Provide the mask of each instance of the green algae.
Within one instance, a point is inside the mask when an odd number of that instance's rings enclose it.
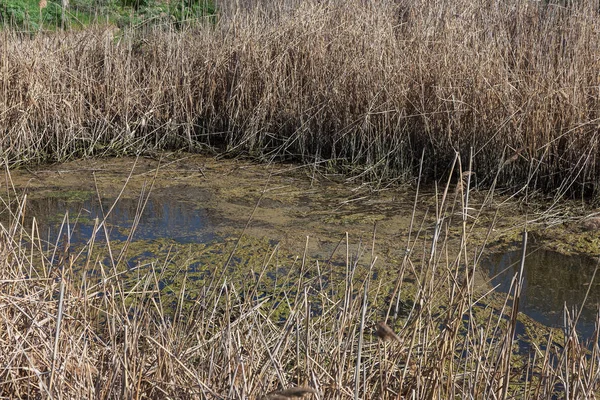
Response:
[[[325,306],[323,295],[327,295],[327,303],[339,301],[344,297],[346,283],[358,288],[363,287],[365,279],[372,279],[367,270],[356,271],[349,283],[346,278],[345,270],[332,264],[324,266],[322,276],[314,267],[313,259],[304,264],[298,257],[280,248],[279,244],[265,239],[243,236],[239,238],[229,238],[210,243],[184,244],[168,239],[126,242],[112,240],[110,246],[114,258],[105,258],[102,262],[106,270],[119,275],[123,290],[127,292],[134,289],[142,281],[151,281],[166,316],[193,309],[202,299],[207,288],[227,287],[239,296],[251,298],[255,301],[265,301],[264,309],[274,322],[284,322],[289,316],[291,311],[289,299],[302,294],[297,291],[300,285],[311,288],[306,294],[316,313]],[[87,271],[87,281],[100,283],[107,272]],[[107,244],[96,243],[92,253],[107,254]],[[142,306],[133,295],[126,301],[126,305],[134,309]],[[82,259],[73,268],[75,278],[79,276],[86,261]],[[218,301],[218,309],[226,309],[225,299]],[[379,287],[379,291],[391,292],[393,287],[389,286]],[[380,306],[374,301],[372,306]],[[377,297],[373,290],[373,298]]]
[[[52,198],[64,200],[68,203],[74,202],[78,203],[82,203],[91,198],[94,194],[94,192],[87,190],[55,190],[51,191],[36,191],[35,196],[37,197]]]
[[[362,223],[364,222],[374,224],[378,221],[382,221],[386,219],[386,215],[376,214],[370,214],[362,212],[356,212],[343,215],[333,215],[327,216],[322,220],[327,223],[331,223],[341,225],[350,225],[354,224],[358,222]]]
[[[168,237],[149,240],[133,238],[130,243],[111,240],[112,255],[125,251],[119,267],[129,285],[135,285],[144,274],[156,274],[165,303],[176,304],[182,296],[187,300],[185,307],[193,307],[207,286],[231,284],[238,294],[268,300],[273,320],[284,320],[291,310],[284,298],[294,294],[298,279],[309,282],[314,291],[310,295],[316,310],[323,299],[318,293],[325,291],[331,299],[340,297],[347,282],[348,271],[352,272],[351,285],[355,293],[368,278],[377,283],[378,294],[369,303],[384,317],[406,250],[416,244],[407,240],[413,214],[414,193],[402,187],[386,190],[374,190],[367,185],[353,184],[336,175],[327,175],[326,170],[316,174],[305,167],[278,165],[264,166],[237,160],[226,160],[194,155],[178,155],[157,160],[143,158],[97,159],[72,162],[31,171],[13,171],[12,178],[18,193],[28,193],[30,199],[58,199],[71,204],[99,197],[111,201],[119,196],[134,203],[152,189],[152,198],[159,202],[183,202],[195,209],[205,209],[212,220],[211,230],[217,238],[207,242],[180,243]],[[436,221],[440,217],[444,240],[444,252],[459,248],[465,232],[470,246],[481,248],[485,243],[490,251],[505,251],[519,245],[523,230],[528,229],[531,239],[563,253],[600,254],[600,240],[591,232],[583,232],[567,224],[548,225],[543,218],[529,224],[523,207],[509,202],[488,204],[484,193],[473,192],[465,231],[463,229],[460,199],[455,197],[450,200],[447,208],[435,214],[441,196],[425,191],[420,194],[413,222],[413,237],[419,231],[417,248],[430,246]],[[412,308],[417,295],[415,276],[407,274],[399,291],[401,308],[406,312]],[[541,342],[548,334],[546,329],[524,318],[528,340]],[[502,307],[491,295],[485,298],[487,311],[477,310],[474,314],[482,323]],[[410,258],[415,265],[425,264],[424,256],[413,251]],[[486,277],[478,277],[481,293],[490,288]],[[107,254],[103,244],[96,243],[95,254]],[[120,236],[129,236],[130,228],[116,227]],[[79,223],[92,225],[94,221],[82,214]],[[55,211],[48,222],[58,222],[61,217]],[[379,259],[371,270],[371,252]],[[108,258],[103,261],[107,267],[112,263]],[[320,271],[315,268],[316,260],[320,262]],[[402,317],[394,323],[400,326],[403,322]],[[43,210],[33,208],[37,215]]]
[[[582,232],[577,229],[567,225],[559,227],[554,227],[534,234],[534,238],[539,242],[543,243],[548,248],[559,253],[567,255],[581,255],[597,257],[600,256],[600,238],[597,231],[587,232]]]

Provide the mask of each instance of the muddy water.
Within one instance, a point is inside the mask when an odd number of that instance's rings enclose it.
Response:
[[[600,301],[600,275],[592,280],[597,261],[593,257],[583,256],[565,255],[542,248],[538,248],[529,252],[526,256],[524,268],[524,289],[520,303],[520,309],[534,319],[548,326],[557,327],[564,327],[565,309],[574,319],[581,309],[580,319],[577,325],[577,330],[586,337],[590,337],[595,329]],[[490,255],[483,264],[484,268],[492,278],[492,284],[505,293],[510,290],[512,281],[520,269],[521,251],[510,251],[505,253]],[[589,288],[589,296],[585,298]]]
[[[202,275],[211,272],[202,269],[192,252],[207,254],[209,244],[246,237],[270,247],[276,244],[292,255],[307,254],[316,260],[328,260],[337,255],[342,261],[349,256],[362,258],[367,266],[372,255],[378,256],[376,273],[393,279],[408,246],[414,246],[415,255],[431,239],[441,196],[432,190],[419,193],[411,238],[419,237],[418,241],[409,243],[408,236],[415,196],[412,190],[400,188],[375,190],[367,185],[313,168],[288,165],[257,165],[243,161],[221,160],[199,156],[175,156],[162,160],[129,158],[81,161],[27,171],[16,171],[3,179],[0,197],[15,210],[18,198],[27,195],[25,224],[31,224],[35,215],[42,239],[54,244],[68,233],[73,243],[85,243],[93,234],[96,221],[106,219],[106,228],[96,233],[98,241],[123,242],[132,234],[132,260],[138,263],[146,258],[159,258],[176,247],[187,256],[176,260]],[[594,268],[589,262],[539,250],[528,257],[522,310],[530,317],[549,326],[561,326],[562,305],[574,306],[580,303]],[[487,240],[489,244],[488,254],[504,249],[518,237],[523,219],[518,208],[507,203],[485,204],[485,197],[474,193],[471,198],[472,210],[479,210],[468,220],[478,225],[468,233],[471,243],[478,248]],[[488,275],[480,279],[507,291],[519,252],[505,251],[499,255],[489,255],[483,265]],[[461,224],[451,220],[457,215],[452,187],[443,214],[447,223],[444,233],[447,248],[459,248]],[[593,327],[595,305],[600,298],[600,285],[593,285],[591,298],[581,317],[581,329],[589,335]],[[559,237],[555,226],[553,231],[540,224],[537,230]],[[10,218],[5,209],[0,218],[6,224]],[[584,242],[593,240],[593,233],[584,233]],[[252,253],[239,255],[238,260],[254,257]],[[412,259],[419,274],[418,255]],[[65,212],[68,212],[68,225],[63,225]]]

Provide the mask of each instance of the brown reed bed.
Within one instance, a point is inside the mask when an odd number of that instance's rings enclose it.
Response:
[[[408,238],[406,258],[379,270],[378,278],[373,273],[378,265],[375,237],[371,249],[361,246],[354,254],[346,236],[345,272],[340,280],[323,281],[332,266],[305,257],[287,266],[288,273],[274,285],[265,281],[274,256],[265,253],[264,262],[249,266],[252,278],[239,283],[224,273],[223,266],[236,250],[237,244],[219,265],[214,265],[214,276],[202,282],[187,280],[186,265],[178,265],[179,286],[163,289],[165,259],[133,270],[125,264],[127,244],[99,243],[95,234],[108,231],[104,221],[96,221],[95,233],[83,247],[69,244],[68,215],[64,219],[63,234],[51,245],[41,238],[34,219],[31,226],[23,226],[26,198],[4,199],[13,216],[0,229],[0,396],[11,398],[90,398],[289,399],[303,396],[321,399],[371,398],[392,399],[434,399],[457,398],[505,399],[594,398],[600,386],[598,330],[589,345],[579,338],[575,328],[577,316],[565,319],[565,334],[554,331],[524,354],[515,341],[523,270],[514,279],[512,292],[499,302],[492,301],[490,292],[474,286],[481,248],[469,245],[468,233],[474,220],[467,217],[469,183],[452,198],[447,189],[439,195],[438,223],[431,234],[415,229]],[[446,234],[455,228],[462,232],[461,245],[454,249]],[[188,297],[192,285],[202,285],[200,296]]]
[[[26,36],[9,31],[0,32],[0,156],[10,163],[57,161],[84,156],[147,152],[156,149],[198,150],[207,146],[229,154],[248,154],[264,160],[291,159],[306,162],[319,162],[354,173],[363,173],[366,179],[414,179],[424,151],[423,179],[439,179],[447,172],[456,150],[466,159],[472,153],[477,185],[578,194],[596,194],[600,177],[597,155],[598,144],[600,51],[598,7],[593,1],[569,2],[568,8],[554,3],[513,0],[491,3],[485,0],[444,2],[391,0],[371,4],[363,1],[277,1],[221,2],[218,21],[182,30],[166,25],[132,31],[119,31],[110,27],[94,27],[78,32],[59,32]]]

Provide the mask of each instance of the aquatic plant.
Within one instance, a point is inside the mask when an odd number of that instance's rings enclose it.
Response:
[[[295,260],[278,260],[287,263],[288,271],[275,285],[267,282],[266,272],[274,261],[271,253],[255,259],[249,268],[253,273],[241,281],[226,273],[245,231],[221,263],[213,265],[214,277],[193,288],[185,264],[177,265],[169,276],[179,275],[178,286],[162,287],[170,257],[133,268],[125,263],[130,242],[98,244],[96,236],[108,232],[105,220],[97,220],[91,237],[83,247],[70,244],[69,215],[65,216],[62,231],[50,244],[42,238],[35,221],[24,227],[27,198],[12,196],[2,199],[12,218],[0,226],[0,394],[5,397],[122,398],[254,398],[279,399],[308,396],[326,399],[357,398],[521,398],[525,399],[570,398],[593,398],[599,390],[598,327],[589,345],[575,331],[577,316],[567,313],[564,332],[554,330],[531,344],[531,352],[521,352],[516,332],[523,272],[516,275],[509,295],[494,294],[491,289],[478,287],[474,278],[483,249],[470,245],[469,234],[477,219],[469,201],[470,179],[453,192],[449,183],[437,194],[436,223],[431,233],[421,230],[415,217],[406,238],[406,257],[373,274],[378,264],[376,230],[369,246],[353,247],[348,236],[339,248],[346,263],[340,279],[325,280],[330,267],[326,261],[312,260],[308,252]],[[286,305],[285,319],[277,313],[277,301]],[[460,232],[459,245],[448,236],[451,230]],[[139,202],[141,212],[149,191],[145,190]],[[417,191],[414,206],[416,211],[420,199]],[[528,243],[524,234],[523,253]],[[197,292],[191,299],[186,293]]]

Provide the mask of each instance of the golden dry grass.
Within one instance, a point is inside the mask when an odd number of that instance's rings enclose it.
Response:
[[[451,398],[502,399],[594,398],[600,389],[598,328],[588,342],[577,335],[575,318],[565,320],[565,334],[556,330],[529,345],[529,351],[522,351],[517,340],[518,310],[510,307],[511,295],[517,306],[522,276],[517,276],[510,294],[496,301],[473,285],[480,247],[469,244],[468,234],[474,221],[466,217],[468,195],[449,200],[441,194],[437,214],[446,216],[431,237],[416,229],[408,240],[406,257],[374,272],[379,260],[363,266],[360,251],[350,254],[351,244],[345,243],[347,264],[338,281],[327,280],[333,266],[306,258],[292,265],[283,265],[268,254],[247,267],[254,271],[243,283],[222,273],[222,265],[214,265],[214,278],[201,281],[187,280],[186,265],[177,265],[178,284],[161,289],[167,260],[155,261],[133,270],[116,250],[92,236],[85,246],[71,246],[66,235],[54,245],[44,242],[35,224],[23,226],[26,198],[3,199],[14,213],[0,228],[0,396],[9,398],[198,399],[285,399],[302,397],[323,399],[380,398],[446,399]],[[273,284],[263,280],[271,262],[288,271]],[[461,248],[450,248],[449,231],[462,231]],[[104,221],[97,221],[95,231],[102,231]],[[200,295],[187,297],[191,287]],[[276,313],[278,307],[285,307],[286,314]]]
[[[247,153],[265,159],[293,159],[308,162],[323,161],[374,177],[413,179],[422,152],[426,152],[424,178],[441,178],[457,152],[466,160],[472,151],[477,183],[560,192],[596,193],[599,178],[597,157],[600,84],[600,23],[596,6],[589,1],[574,2],[568,9],[557,4],[517,0],[491,2],[484,0],[447,2],[401,1],[306,1],[221,3],[219,22],[182,31],[162,26],[140,32],[116,32],[101,28],[26,37],[4,30],[0,44],[0,156],[11,162],[57,160],[93,154],[133,152],[157,148],[197,149],[200,142],[233,153]]]

